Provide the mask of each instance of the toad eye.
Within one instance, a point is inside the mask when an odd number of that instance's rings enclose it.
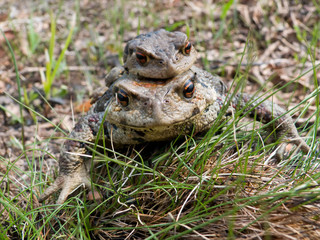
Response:
[[[187,41],[184,47],[183,52],[185,55],[189,55],[191,51],[192,47],[192,46],[191,42]]]
[[[141,51],[137,51],[136,54],[136,58],[139,64],[141,65],[145,65],[147,63],[148,59],[149,58],[145,55],[147,54],[142,53]]]
[[[192,98],[195,91],[195,89],[194,82],[189,79],[184,85],[183,92],[184,97],[188,98]]]
[[[118,103],[122,105],[124,107],[128,106],[129,102],[129,98],[127,93],[124,90],[120,89],[119,89],[116,94],[116,98]]]

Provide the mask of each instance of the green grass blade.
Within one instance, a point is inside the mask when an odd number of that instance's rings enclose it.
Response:
[[[21,137],[23,149],[25,152],[26,146],[25,148],[25,143],[24,122],[23,111],[22,100],[21,89],[21,85],[18,68],[17,65],[15,56],[12,48],[10,42],[9,42],[1,28],[0,29],[1,33],[6,41],[7,46],[8,46],[14,66],[15,71],[16,79],[18,90],[18,94],[19,110],[20,114],[21,130]]]

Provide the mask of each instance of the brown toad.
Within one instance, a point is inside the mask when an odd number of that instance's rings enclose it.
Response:
[[[184,33],[177,31],[173,32],[169,32],[163,29],[157,31],[139,35],[134,39],[128,42],[124,50],[124,68],[129,71],[129,73],[147,78],[164,79],[170,78],[178,75],[190,69],[196,60],[197,56],[196,50],[192,46],[191,42],[189,42],[187,37]]]
[[[39,201],[42,202],[55,192],[62,189],[57,204],[63,203],[71,192],[77,187],[82,184],[89,188],[91,187],[89,171],[90,160],[83,157],[87,150],[87,146],[96,139],[99,132],[103,128],[106,140],[116,145],[137,144],[145,142],[170,140],[180,135],[207,131],[215,122],[221,109],[228,103],[227,110],[221,112],[228,116],[233,109],[237,111],[243,108],[258,120],[267,123],[273,122],[270,127],[274,126],[278,137],[283,137],[300,146],[304,152],[309,151],[309,147],[299,136],[291,118],[283,109],[269,101],[265,101],[261,103],[259,99],[252,99],[249,95],[239,94],[228,101],[226,88],[221,79],[193,66],[191,69],[171,79],[165,81],[145,79],[138,79],[135,75],[125,74],[117,79],[103,96],[93,105],[88,113],[78,121],[62,148],[59,162],[60,174],[53,184],[40,196]]]
[[[186,34],[178,31],[171,32],[161,29],[160,30],[139,35],[135,38],[129,41],[125,46],[123,60],[124,66],[113,68],[107,76],[105,80],[106,86],[110,86],[125,70],[127,73],[134,74],[140,77],[156,79],[166,79],[174,77],[190,69],[196,60],[197,58],[197,52],[188,39]]]

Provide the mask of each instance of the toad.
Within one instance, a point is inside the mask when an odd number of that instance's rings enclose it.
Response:
[[[138,77],[157,79],[166,79],[174,77],[190,69],[196,60],[197,58],[197,53],[191,42],[188,40],[187,35],[179,31],[171,32],[161,29],[160,30],[139,35],[135,38],[129,41],[125,46],[123,59],[124,65],[120,67],[113,68],[107,76],[105,80],[106,86],[108,87],[125,71],[130,74],[134,74]]]
[[[55,192],[62,189],[56,204],[62,204],[73,190],[83,183],[87,188],[91,187],[89,172],[91,163],[90,159],[85,157],[90,143],[94,142],[103,129],[105,140],[117,146],[159,141],[168,141],[182,134],[198,133],[207,131],[217,121],[219,113],[227,117],[232,111],[236,112],[245,109],[243,113],[248,111],[250,116],[264,123],[274,122],[270,126],[271,131],[275,130],[278,137],[282,137],[300,146],[304,152],[309,151],[309,147],[299,135],[290,116],[285,114],[285,110],[269,101],[261,101],[245,94],[238,94],[233,97],[228,96],[225,84],[219,78],[194,66],[188,70],[175,77],[164,81],[159,80],[155,81],[148,79],[139,79],[137,75],[125,73],[119,77],[91,108],[88,113],[79,120],[62,147],[59,162],[60,171],[58,177],[52,185],[40,196],[39,201],[42,202]]]

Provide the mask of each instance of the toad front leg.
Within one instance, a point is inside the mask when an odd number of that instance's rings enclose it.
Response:
[[[91,162],[83,156],[87,151],[85,142],[91,142],[95,139],[94,132],[94,126],[100,125],[99,124],[101,116],[97,114],[95,115],[88,115],[83,117],[79,121],[75,126],[73,130],[70,134],[68,138],[63,145],[61,150],[61,154],[59,160],[59,176],[51,186],[45,190],[45,191],[39,198],[39,202],[43,202],[50,196],[54,193],[61,189],[62,190],[57,201],[57,204],[62,204],[67,198],[69,194],[73,191],[79,186],[83,184],[87,187],[91,189],[91,185],[89,173]]]

